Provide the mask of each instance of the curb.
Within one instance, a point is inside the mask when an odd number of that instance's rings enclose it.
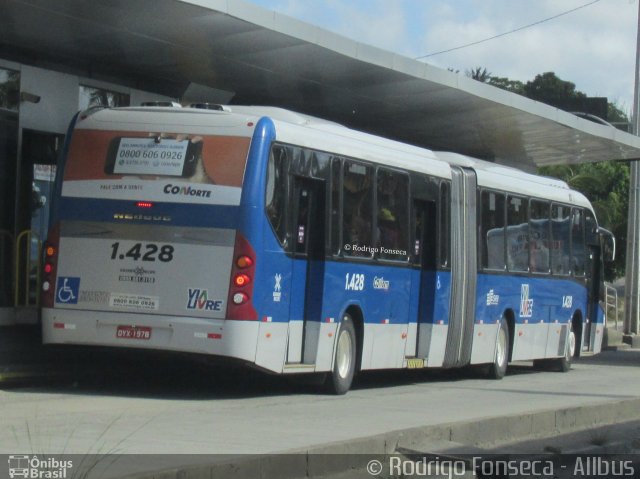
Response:
[[[640,418],[640,397],[627,400],[553,410],[539,411],[526,414],[490,418],[474,421],[419,427],[395,431],[373,436],[322,445],[275,454],[239,457],[232,462],[221,462],[204,465],[179,467],[160,471],[128,475],[126,479],[214,479],[218,478],[269,479],[319,478],[356,469],[363,469],[372,458],[380,458],[397,453],[398,449],[406,449],[428,453],[446,454],[449,445],[459,453],[466,449],[467,453],[476,452],[477,448],[546,437],[586,430],[591,428],[625,422]],[[437,450],[432,450],[437,443]]]

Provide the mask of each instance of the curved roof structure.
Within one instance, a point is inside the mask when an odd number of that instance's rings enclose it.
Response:
[[[355,41],[240,0],[93,0],[4,0],[0,20],[0,56],[30,58],[39,64],[60,65],[102,78],[116,78],[171,96],[241,104],[273,105],[324,118],[363,131],[436,150],[447,150],[525,169],[538,165],[640,158],[640,138],[447,71]]]

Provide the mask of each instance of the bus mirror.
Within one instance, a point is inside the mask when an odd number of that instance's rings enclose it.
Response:
[[[616,243],[614,235],[611,232],[604,228],[600,227],[599,232],[601,239],[603,258],[604,262],[612,262],[615,260],[616,250]]]

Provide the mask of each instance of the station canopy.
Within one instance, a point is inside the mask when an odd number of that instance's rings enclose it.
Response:
[[[264,9],[241,0],[135,0],[4,0],[0,9],[0,57],[54,69],[59,67],[82,76],[91,76],[175,97],[226,103],[279,106],[341,123],[349,127],[436,150],[452,151],[529,170],[538,165],[640,159],[640,138],[608,126],[597,123],[416,60],[348,39],[315,26]]]

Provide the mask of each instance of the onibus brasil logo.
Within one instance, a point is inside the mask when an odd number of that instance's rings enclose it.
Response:
[[[66,472],[73,467],[73,461],[69,460],[61,460],[53,458],[40,459],[38,456],[20,455],[9,455],[8,460],[9,478],[52,479],[64,479],[68,477]]]

